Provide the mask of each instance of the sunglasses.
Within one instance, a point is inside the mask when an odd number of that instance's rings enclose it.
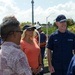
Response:
[[[22,35],[23,31],[19,30],[13,32],[20,32]]]
[[[13,32],[20,32],[22,35],[23,31],[19,30],[15,30],[17,31],[11,31],[5,34],[2,35],[6,35],[6,37],[4,41],[7,41],[5,40],[9,37],[8,36],[13,34]]]
[[[14,30],[16,31],[11,31],[8,33],[15,32],[20,32],[22,35],[23,31],[19,30]]]
[[[33,27],[32,29],[26,29],[29,31],[34,31]]]

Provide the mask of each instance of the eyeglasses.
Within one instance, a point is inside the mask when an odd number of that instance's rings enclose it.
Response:
[[[24,32],[20,30],[18,31],[19,30],[15,31],[12,32],[20,32],[22,34]]]
[[[23,31],[19,30],[14,30],[16,31],[11,31],[7,33],[1,35],[5,35],[6,38],[3,40],[6,41],[6,40],[8,37],[8,36],[13,34],[13,32],[20,32],[22,35]]]
[[[26,29],[29,31],[34,31],[34,29]]]
[[[20,32],[22,35],[23,31],[19,30],[13,30],[15,31],[10,31],[10,33],[13,32]]]

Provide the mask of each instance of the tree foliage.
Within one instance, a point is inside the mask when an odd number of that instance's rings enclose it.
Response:
[[[32,23],[30,22],[23,22],[21,24],[20,22],[20,27],[21,29],[25,26],[23,25],[30,24]]]
[[[72,19],[67,19],[67,25],[69,26],[73,26],[75,23],[75,21]],[[54,21],[53,26],[57,27],[55,22]]]

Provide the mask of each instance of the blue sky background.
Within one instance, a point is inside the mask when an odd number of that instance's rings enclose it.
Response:
[[[60,4],[64,4],[70,1],[75,2],[75,0],[34,0],[34,8],[38,8],[36,7],[40,6],[45,9],[49,8],[47,7],[52,7],[57,5]],[[18,7],[22,9],[27,9],[31,8],[31,1],[33,0],[14,0]]]
[[[46,19],[48,16],[48,21],[52,23],[53,23],[55,19],[57,16],[57,15],[62,14],[64,14],[67,18],[71,18],[74,19],[75,22],[75,0],[34,0],[34,20],[35,22],[39,21],[41,23],[46,23]],[[24,22],[28,21],[31,22],[32,20],[32,16],[31,11],[32,13],[31,9],[32,7],[31,0],[0,0],[0,23],[2,21],[3,17],[7,16],[12,15],[16,16],[17,18],[20,22]]]

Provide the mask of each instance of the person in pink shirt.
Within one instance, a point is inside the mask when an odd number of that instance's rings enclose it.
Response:
[[[29,64],[31,68],[32,72],[33,75],[42,75],[40,73],[41,69],[42,61],[41,63],[41,58],[40,47],[39,47],[37,42],[35,38],[33,36],[35,28],[36,27],[33,27],[29,25],[25,25],[23,28],[23,32],[20,44],[22,49],[26,55],[28,59]]]

